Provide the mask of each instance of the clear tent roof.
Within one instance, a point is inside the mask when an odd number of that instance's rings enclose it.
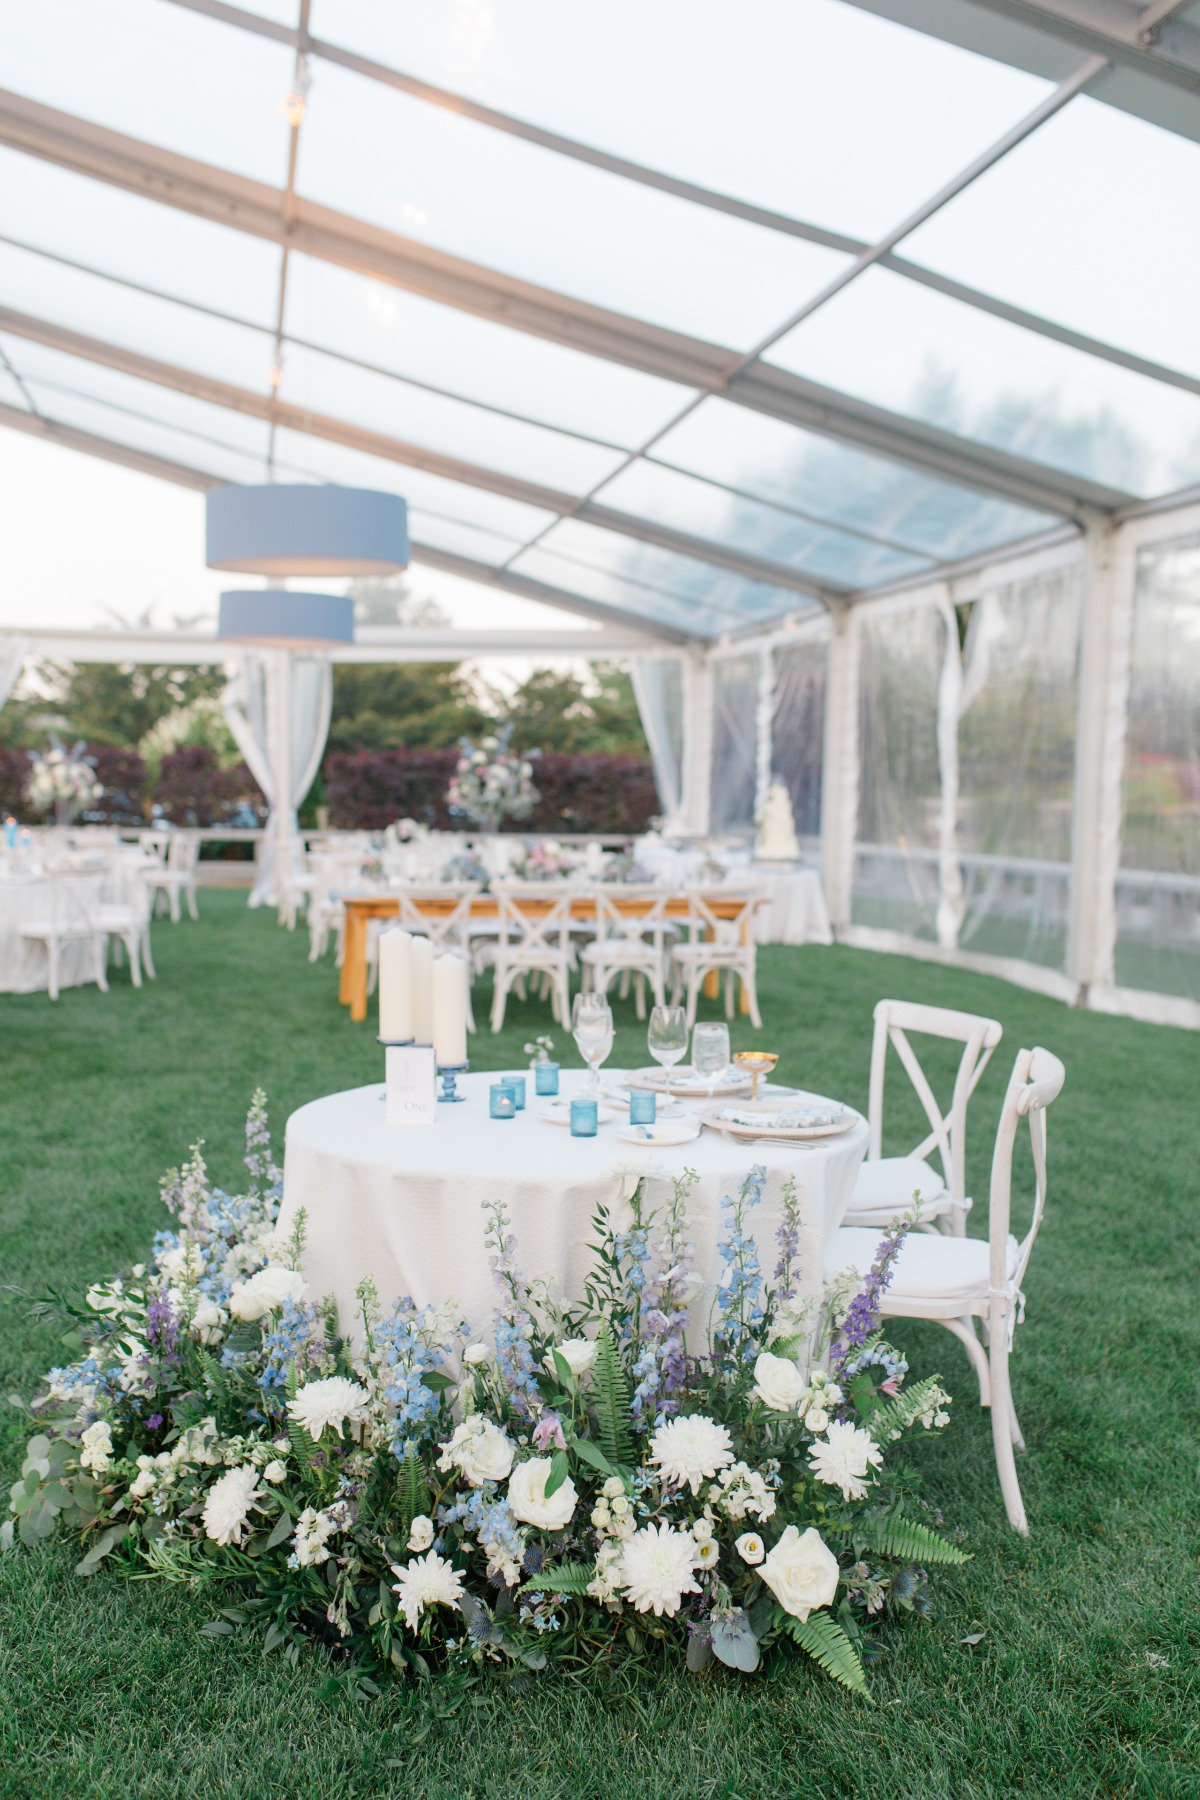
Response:
[[[1188,226],[1200,187],[1200,8],[1123,0],[943,0],[748,0],[732,34],[725,0],[612,0],[602,9],[564,9],[553,0],[263,0],[239,8],[216,0],[0,0],[5,48],[0,97],[0,421],[187,482],[305,480],[388,487],[408,496],[416,559],[670,636],[711,637],[917,578],[1200,482],[1200,237]]]

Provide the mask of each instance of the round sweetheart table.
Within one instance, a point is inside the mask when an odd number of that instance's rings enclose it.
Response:
[[[332,1094],[298,1109],[287,1121],[281,1235],[288,1235],[301,1208],[305,1215],[304,1271],[312,1298],[335,1297],[343,1333],[356,1337],[356,1286],[366,1275],[373,1276],[384,1311],[405,1294],[421,1305],[455,1299],[475,1336],[488,1336],[497,1299],[484,1240],[484,1203],[503,1196],[517,1241],[517,1262],[527,1278],[548,1277],[553,1293],[579,1301],[590,1265],[594,1213],[603,1204],[620,1228],[629,1221],[628,1197],[641,1175],[672,1177],[690,1168],[699,1176],[687,1203],[697,1274],[705,1285],[692,1304],[693,1321],[706,1321],[720,1271],[721,1198],[732,1193],[754,1164],[764,1164],[769,1174],[762,1203],[748,1219],[768,1284],[778,1255],[774,1236],[786,1176],[794,1175],[800,1199],[799,1293],[820,1292],[823,1245],[841,1223],[868,1142],[867,1124],[857,1113],[848,1131],[801,1145],[774,1142],[740,1143],[708,1130],[681,1146],[634,1145],[615,1135],[625,1116],[601,1125],[597,1138],[581,1139],[541,1116],[550,1103],[534,1095],[528,1071],[526,1106],[513,1120],[491,1120],[487,1093],[498,1072],[469,1073],[458,1081],[464,1104],[439,1104],[435,1126],[387,1126],[382,1083]],[[564,1070],[559,1091],[567,1098],[580,1090],[585,1073]]]

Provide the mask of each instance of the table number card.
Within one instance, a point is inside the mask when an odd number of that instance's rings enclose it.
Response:
[[[388,1046],[386,1050],[386,1121],[390,1126],[431,1125],[436,1124],[437,1112],[435,1092],[435,1060],[432,1046]]]

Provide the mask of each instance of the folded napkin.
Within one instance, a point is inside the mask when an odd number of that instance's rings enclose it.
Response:
[[[749,1129],[772,1130],[789,1130],[812,1129],[827,1125],[841,1124],[845,1115],[845,1108],[840,1105],[825,1106],[804,1106],[787,1108],[772,1112],[762,1112],[730,1107],[722,1109],[717,1116],[718,1121]]]

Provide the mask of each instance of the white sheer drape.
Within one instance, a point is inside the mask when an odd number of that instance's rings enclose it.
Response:
[[[631,663],[631,680],[650,754],[666,832],[678,828],[682,806],[682,775],[684,748],[684,707],[682,662],[679,657],[656,656],[636,656]]]
[[[754,830],[757,774],[757,722],[759,697],[760,665],[758,655],[721,659],[715,663],[713,677],[713,736],[711,774],[710,832],[715,836],[751,836]]]
[[[289,856],[297,826],[296,809],[308,792],[320,764],[328,734],[332,705],[332,667],[326,658],[298,657],[285,650],[248,651],[226,687],[222,705],[228,725],[270,808],[249,905],[276,904],[280,858]]]
[[[826,639],[778,648],[775,652],[774,711],[771,734],[772,775],[786,785],[791,799],[797,832],[803,837],[814,837],[820,834],[828,647]]]
[[[1200,539],[1142,551],[1137,570],[1127,720],[1120,869],[1117,880],[1117,934],[1115,969],[1117,986],[1200,1000]]]

